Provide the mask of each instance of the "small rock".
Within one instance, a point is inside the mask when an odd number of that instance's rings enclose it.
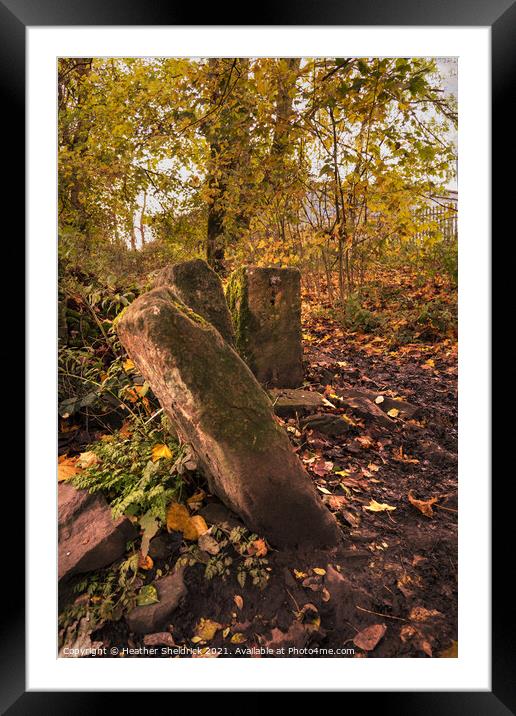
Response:
[[[86,490],[77,490],[69,483],[63,482],[58,485],[58,577],[62,580],[74,574],[91,571],[108,566],[124,554],[127,541],[135,537],[137,533],[130,521],[124,517],[114,520],[106,500],[100,493],[91,494]]]
[[[176,646],[176,645],[172,636],[169,632],[155,632],[157,633],[148,634],[144,636],[143,642],[145,646],[168,646],[172,647]]]
[[[156,632],[166,624],[172,613],[177,607],[182,599],[186,594],[186,589],[183,578],[184,568],[181,568],[155,582],[155,586],[158,593],[159,602],[143,606],[137,606],[130,611],[126,618],[129,629],[133,632],[143,634],[148,634],[152,632]]]
[[[320,393],[298,389],[272,389],[268,391],[273,404],[274,412],[281,417],[289,417],[314,412],[324,406],[324,398]]]
[[[158,559],[166,559],[171,557],[178,551],[182,541],[182,537],[180,533],[167,533],[163,532],[150,540],[149,549],[148,553],[153,560]]]

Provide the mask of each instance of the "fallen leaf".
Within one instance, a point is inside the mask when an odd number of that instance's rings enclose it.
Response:
[[[376,397],[374,401],[376,404],[380,404],[384,402],[384,396],[380,395]]]
[[[146,557],[148,552],[150,541],[157,532],[159,527],[156,517],[148,512],[139,519],[140,526],[143,531],[141,546],[141,552],[144,558]]]
[[[326,570],[322,568],[316,567],[314,567],[312,571],[316,574],[322,576],[323,576],[326,574]]]
[[[322,493],[326,495],[332,495],[332,493],[326,488],[322,486],[317,485],[317,489]]]
[[[303,579],[307,577],[307,575],[305,572],[294,569],[294,574],[295,578],[299,580]]]
[[[206,522],[203,517],[199,515],[196,515],[190,518],[183,532],[185,539],[192,541],[196,541],[204,534],[208,531],[208,527]]]
[[[135,369],[135,365],[133,361],[130,359],[126,359],[123,363],[123,367],[126,372],[127,372],[131,371]]]
[[[119,436],[123,438],[127,438],[131,436],[133,432],[131,421],[127,420],[125,420],[119,431]]]
[[[167,530],[172,531],[183,532],[187,526],[190,519],[190,516],[187,508],[183,505],[173,501],[167,508],[166,518]]]
[[[399,447],[399,448],[393,451],[393,459],[402,462],[409,464],[419,464],[419,460],[415,458],[411,458],[404,454],[402,446]]]
[[[238,644],[243,643],[246,641],[246,637],[241,633],[236,633],[234,634],[233,634],[230,640],[231,643]]]
[[[142,587],[139,592],[136,599],[136,604],[139,606],[145,606],[160,602],[159,601],[157,590],[155,586],[151,584]]]
[[[404,625],[400,631],[400,638],[403,643],[405,643],[410,640],[416,635],[418,634],[417,630],[411,625]]]
[[[386,624],[376,624],[365,628],[355,635],[353,642],[357,647],[362,649],[365,651],[371,651],[375,649],[377,645],[384,635],[387,629]]]
[[[451,646],[446,649],[437,655],[441,658],[458,658],[458,641],[452,641]]]
[[[411,611],[409,617],[410,621],[420,622],[428,620],[429,618],[442,616],[442,613],[435,609],[429,610],[425,608],[420,606],[415,606]]]
[[[58,482],[64,481],[69,479],[75,475],[81,472],[81,469],[76,465],[78,457],[73,457],[69,458],[66,456],[61,456],[58,460]]]
[[[192,639],[192,642],[205,641],[211,641],[214,637],[218,630],[222,629],[222,625],[214,621],[205,618],[201,618],[195,628],[195,635]]]
[[[243,598],[239,595],[235,595],[234,597],[234,601],[238,609],[242,610],[243,608],[243,603],[244,605]]]
[[[214,537],[210,534],[210,530],[209,530],[199,536],[198,541],[199,548],[203,551],[211,555],[215,555],[219,553],[220,549],[220,546]]]
[[[201,489],[198,489],[192,496],[187,499],[187,504],[191,506],[191,507],[196,506],[201,503],[205,499],[206,495],[205,491]]]
[[[266,543],[264,539],[260,538],[251,543],[251,544],[248,548],[248,554],[253,555],[259,557],[264,557],[268,551]]]
[[[326,503],[330,509],[336,511],[340,510],[343,506],[348,503],[347,497],[331,495],[327,497]]]
[[[144,570],[148,570],[152,569],[153,565],[154,564],[152,559],[148,554],[146,555],[140,554],[139,561],[139,568],[143,569]]]
[[[393,418],[399,417],[398,416],[400,412],[398,409],[394,408],[391,409],[387,411],[387,415]]]
[[[86,469],[100,463],[100,460],[94,451],[90,451],[79,454],[76,465],[81,469]]]
[[[407,598],[411,597],[414,593],[414,591],[410,589],[408,585],[412,585],[412,579],[408,574],[404,574],[397,582],[397,587],[402,593]]]
[[[168,459],[172,458],[172,453],[168,446],[164,444],[156,444],[152,450],[152,461],[155,462],[162,458],[166,458]]]
[[[373,499],[371,499],[369,504],[362,509],[374,512],[394,511],[397,508],[386,503],[379,503]]]
[[[362,447],[367,448],[371,447],[374,443],[374,440],[370,437],[366,435],[362,436],[355,437],[355,441],[359,443]]]
[[[413,491],[411,489],[408,494],[408,499],[411,504],[415,507],[423,514],[428,517],[432,517],[433,515],[432,505],[437,502],[437,498],[432,498],[428,500],[420,500],[416,499],[413,495]]]

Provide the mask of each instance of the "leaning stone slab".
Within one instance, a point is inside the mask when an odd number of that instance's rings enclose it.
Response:
[[[174,572],[156,581],[155,586],[158,594],[159,602],[152,604],[133,607],[126,617],[130,631],[140,634],[146,634],[157,631],[166,626],[168,620],[187,592],[183,577],[184,568],[180,568]]]
[[[338,527],[331,513],[324,507],[299,459],[292,449],[286,433],[275,420],[271,402],[247,366],[213,326],[178,301],[171,290],[162,287],[142,295],[127,308],[116,322],[122,344],[147,381],[182,438],[192,446],[212,491],[254,531],[265,536],[276,546],[313,545],[335,545],[339,537]]]
[[[155,287],[165,286],[170,288],[177,299],[212,324],[227,342],[234,346],[234,334],[231,316],[225,298],[222,283],[218,275],[209,266],[206,262],[200,259],[196,259],[175,264],[165,268],[157,275],[154,283]]]
[[[101,493],[91,494],[86,490],[77,490],[70,484],[63,482],[58,485],[58,574],[60,580],[75,574],[86,572],[106,567],[124,554],[127,541],[137,536],[134,527],[127,518],[112,519],[111,510]]]
[[[259,381],[267,387],[298,387],[303,380],[301,330],[300,271],[296,268],[268,268],[246,267],[235,271],[230,277],[226,291],[227,300],[233,319],[237,349]]]

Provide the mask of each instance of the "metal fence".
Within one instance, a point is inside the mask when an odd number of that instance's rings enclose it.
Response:
[[[432,204],[418,210],[415,217],[417,224],[422,227],[415,233],[415,239],[422,239],[440,236],[446,240],[457,239],[457,200],[453,199],[436,197],[432,199]]]

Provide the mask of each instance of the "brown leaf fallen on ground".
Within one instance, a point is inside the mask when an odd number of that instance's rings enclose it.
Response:
[[[438,501],[438,498],[431,498],[427,500],[421,500],[417,499],[413,496],[413,492],[411,489],[408,494],[408,499],[411,504],[423,514],[429,518],[433,517],[432,505]]]
[[[379,642],[383,637],[387,630],[386,624],[374,624],[358,632],[353,639],[353,643],[359,648],[363,649],[365,651],[371,651],[375,649]]]
[[[429,618],[442,616],[442,613],[435,609],[429,610],[425,608],[420,606],[415,606],[411,611],[409,617],[410,621],[420,622],[427,621]]]

